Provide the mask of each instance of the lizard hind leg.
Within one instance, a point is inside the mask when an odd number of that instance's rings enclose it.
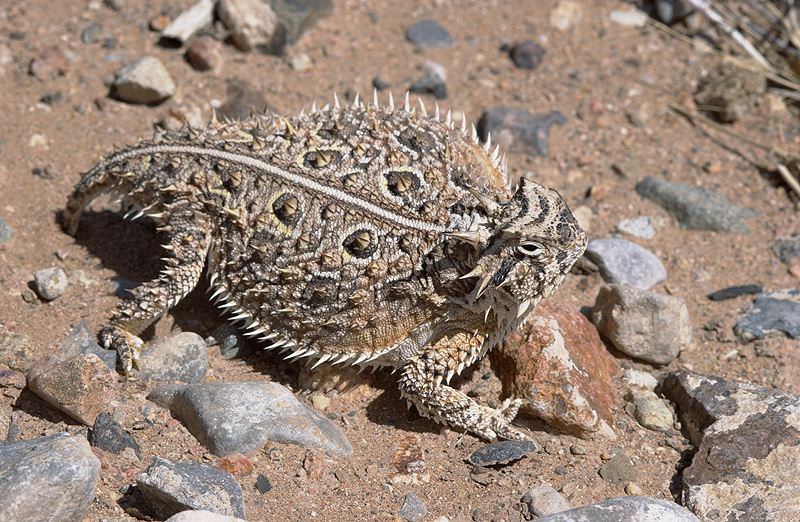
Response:
[[[100,331],[99,338],[104,346],[117,351],[122,368],[126,376],[130,376],[138,360],[138,353],[145,343],[137,336],[146,328],[186,296],[196,285],[202,274],[210,242],[209,227],[197,212],[187,208],[173,213],[167,221],[168,235],[166,266],[156,279],[145,283],[133,290],[133,297],[120,304],[113,313],[111,319]]]
[[[521,399],[506,400],[500,410],[483,406],[460,391],[445,384],[448,375],[456,374],[461,358],[447,355],[457,354],[465,350],[471,351],[469,343],[478,341],[469,333],[459,333],[455,335],[443,338],[434,345],[415,354],[407,361],[399,381],[400,392],[410,403],[415,405],[420,414],[456,429],[468,431],[490,441],[501,439],[518,440],[529,440],[525,434],[511,425],[522,403]]]

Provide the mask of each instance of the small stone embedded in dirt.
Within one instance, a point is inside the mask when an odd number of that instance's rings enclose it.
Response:
[[[730,520],[796,520],[798,512],[797,498],[800,493],[800,476],[794,471],[800,459],[800,430],[796,415],[800,408],[800,395],[775,389],[736,382],[679,369],[664,376],[657,391],[675,403],[681,424],[693,445],[697,448],[690,466],[683,470],[681,502],[704,520],[711,520],[725,512]]]
[[[108,350],[101,348],[89,330],[85,321],[81,320],[66,339],[60,344],[57,352],[58,356],[64,359],[77,354],[95,354],[107,365],[112,372],[116,370],[117,353],[113,350]]]
[[[698,518],[685,508],[674,502],[642,496],[629,496],[612,498],[601,502],[572,509],[535,519],[539,522],[688,522],[699,522]]]
[[[14,370],[25,373],[29,371],[36,359],[37,351],[29,337],[23,334],[14,332],[10,332],[0,327],[0,363],[4,363]]]
[[[657,231],[650,216],[641,216],[633,219],[625,219],[619,222],[616,228],[621,232],[626,233],[638,238],[649,240],[655,237]]]
[[[157,517],[167,518],[181,511],[189,509],[203,509],[217,513],[241,518],[245,516],[242,489],[230,474],[203,463],[183,462],[176,462],[154,457],[150,465],[135,480],[150,511]]]
[[[229,516],[216,513],[206,510],[188,510],[186,511],[182,511],[172,516],[165,521],[168,522],[247,522],[246,520],[236,517]]]
[[[709,191],[681,183],[675,183],[651,177],[646,177],[636,185],[636,192],[657,204],[674,215],[680,224],[681,228],[689,230],[710,230],[718,232],[749,233],[749,229],[746,220],[759,214],[749,209],[738,207],[726,197]]]
[[[425,19],[416,23],[409,28],[406,34],[406,38],[412,43],[420,47],[446,48],[452,46],[454,42],[449,32],[437,22],[435,20]]]
[[[552,27],[560,31],[566,31],[575,27],[582,18],[582,10],[578,3],[571,0],[561,0],[558,4],[551,12],[549,18],[549,22]]]
[[[244,51],[251,51],[255,49],[268,53],[273,47],[273,37],[276,32],[277,16],[269,3],[258,0],[220,0],[217,4],[217,15],[222,23],[230,32],[230,39],[237,48]]]
[[[124,102],[135,104],[155,104],[161,102],[175,94],[176,86],[168,71],[161,61],[154,57],[147,56],[139,59],[121,69],[117,74],[112,86],[114,97]]]
[[[607,482],[611,484],[615,484],[623,482],[631,482],[637,480],[636,471],[628,456],[624,452],[620,451],[612,456],[609,460],[604,463],[599,470],[600,476]]]
[[[794,339],[800,338],[800,289],[793,288],[773,292],[763,293],[757,297],[750,311],[743,317],[737,320],[736,327],[737,334],[746,341],[763,338],[773,333],[782,332]]]
[[[192,41],[187,48],[185,53],[185,57],[188,63],[196,70],[200,71],[219,70],[224,62],[224,51],[222,43],[210,36],[200,36]]]
[[[690,322],[688,310],[683,299],[673,296],[640,290],[629,286],[613,284],[601,286],[590,318],[602,335],[610,341],[616,349],[630,356],[656,364],[667,364],[676,358],[682,350],[688,348],[692,341],[692,326]]]
[[[256,480],[255,485],[256,488],[262,495],[268,493],[272,488],[271,482],[268,477],[264,476],[263,474],[259,474]]]
[[[547,51],[540,45],[532,40],[528,39],[517,43],[509,50],[509,56],[516,67],[534,70],[538,68],[543,61]]]
[[[158,343],[141,351],[139,361],[139,377],[145,380],[168,381],[179,381],[187,383],[192,383],[200,381],[206,373],[208,366],[208,356],[206,344],[202,337],[192,332],[183,332]]]
[[[519,152],[548,157],[549,153],[549,134],[550,128],[554,123],[562,127],[568,120],[564,114],[558,111],[552,111],[546,114],[533,114],[523,109],[508,107],[500,107],[484,111],[477,125],[477,130],[481,140],[486,141],[490,134],[494,143],[499,143],[504,150],[515,152]]]
[[[254,465],[252,461],[240,453],[233,453],[222,458],[213,466],[234,476],[241,476],[250,474],[254,469]]]
[[[473,465],[487,467],[485,466],[503,465],[519,459],[530,453],[539,451],[537,445],[532,441],[500,441],[485,445],[472,453],[468,459]]]
[[[81,39],[82,43],[87,44],[93,43],[97,42],[99,38],[103,31],[103,26],[96,22],[92,22],[81,31]]]
[[[42,81],[46,81],[62,75],[66,74],[69,66],[69,62],[61,50],[56,47],[46,47],[38,50],[36,56],[31,63],[29,70],[30,74]]]
[[[398,512],[399,517],[410,522],[417,522],[423,519],[427,513],[427,508],[421,499],[413,493],[407,493],[403,499],[403,503]]]
[[[0,520],[19,522],[37,522],[45,520],[83,520],[88,513],[100,480],[100,462],[83,439],[62,432],[54,435],[27,440],[0,444]]]
[[[630,413],[640,425],[646,428],[662,432],[666,432],[672,429],[674,421],[672,413],[663,400],[650,390],[635,389],[631,389],[626,392],[625,399],[628,402],[631,409]]]
[[[800,238],[777,238],[771,247],[771,250],[780,261],[785,264],[789,264],[794,259],[800,257]],[[0,242],[2,242],[2,222],[0,219]]]
[[[609,20],[614,23],[623,27],[644,27],[647,23],[647,16],[644,12],[634,9],[628,9],[626,10],[614,10],[609,13]]]
[[[171,409],[195,437],[215,455],[226,455],[236,452],[246,455],[262,447],[268,441],[323,448],[337,455],[348,456],[352,454],[352,447],[340,428],[330,420],[299,402],[290,391],[274,382],[217,382],[185,385],[168,385],[157,387],[147,398],[163,407]]]
[[[564,497],[553,488],[549,486],[537,486],[528,491],[520,500],[528,505],[531,514],[537,517],[540,517],[564,511],[570,509],[570,505]]]
[[[661,260],[648,250],[630,241],[619,238],[609,238],[605,239],[597,239],[589,241],[585,254],[588,259],[597,265],[604,281],[613,284],[623,284],[643,290],[646,290],[665,280],[667,276],[666,270]]]
[[[9,224],[4,220],[0,217],[0,243],[9,242],[14,236],[14,232],[10,224]]]
[[[67,277],[62,268],[54,267],[37,271],[34,275],[34,286],[37,293],[42,300],[50,301],[56,299],[62,295],[66,289],[68,284]]]
[[[707,298],[713,301],[718,301],[730,299],[744,295],[758,294],[764,291],[762,285],[738,285],[724,288],[707,294]]]
[[[766,78],[762,72],[746,68],[727,60],[721,60],[703,76],[699,82],[694,98],[695,103],[701,108],[707,111],[708,115],[723,123],[732,123],[742,118],[763,94],[766,88]]]
[[[216,111],[219,118],[225,117],[235,120],[247,118],[253,113],[262,113],[267,111],[269,105],[263,93],[244,82],[236,81],[230,81],[227,86],[227,97],[225,101]]]
[[[418,94],[431,94],[438,99],[447,99],[446,74],[445,68],[440,65],[429,61],[426,65],[426,72],[424,76],[415,82],[409,87],[409,91]]]
[[[221,356],[226,359],[231,359],[252,353],[253,349],[251,345],[243,335],[231,323],[222,323],[212,332],[212,336],[218,344]]]
[[[78,354],[64,360],[51,355],[44,361],[31,369],[27,377],[30,390],[47,403],[87,426],[93,425],[98,414],[105,409],[111,398],[111,393],[117,382],[111,370],[95,354]]]
[[[89,441],[91,445],[100,449],[116,454],[120,454],[127,448],[132,449],[138,459],[142,459],[141,449],[135,438],[126,431],[123,426],[111,418],[109,414],[105,412],[101,412],[96,418],[93,426],[89,434]]]
[[[527,400],[522,408],[562,431],[575,436],[585,437],[591,434],[613,439],[613,412],[615,401],[612,378],[619,370],[619,365],[602,342],[596,330],[584,315],[570,305],[544,300],[531,314],[524,325],[509,336],[501,346],[495,349],[493,363],[501,380],[505,394]]]

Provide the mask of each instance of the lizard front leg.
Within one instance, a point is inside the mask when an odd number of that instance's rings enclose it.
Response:
[[[447,384],[452,376],[459,373],[463,368],[463,362],[471,363],[481,351],[483,338],[463,331],[443,337],[432,346],[423,349],[410,357],[403,368],[403,372],[399,382],[401,393],[422,415],[454,428],[469,431],[489,441],[500,439],[527,440],[528,436],[511,425],[522,403],[520,399],[506,400],[500,410],[483,406]]]
[[[194,213],[189,209],[182,212],[172,214],[165,227],[169,240],[165,247],[171,253],[165,258],[166,266],[157,278],[144,284],[133,290],[133,297],[121,303],[113,313],[110,321],[100,330],[99,337],[104,346],[117,351],[122,368],[126,376],[130,376],[138,361],[139,350],[145,345],[138,335],[169,309],[173,307],[195,287],[201,276],[204,266],[210,240],[207,225]]]

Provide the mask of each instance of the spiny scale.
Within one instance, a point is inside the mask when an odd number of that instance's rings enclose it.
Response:
[[[334,102],[291,119],[260,114],[239,122],[220,122],[214,117],[208,128],[165,131],[112,154],[83,176],[67,203],[64,228],[75,235],[82,210],[100,194],[114,193],[137,215],[150,216],[164,237],[167,270],[138,289],[134,298],[122,303],[99,335],[104,344],[118,350],[126,373],[131,374],[142,342],[136,335],[191,291],[204,271],[210,276],[212,298],[271,349],[289,350],[288,359],[309,358],[313,365],[354,364],[398,369],[401,393],[424,415],[488,439],[525,437],[510,424],[520,404],[517,400],[501,411],[482,406],[445,384],[501,341],[558,285],[585,247],[586,239],[559,194],[529,181],[510,193],[503,156],[478,142],[474,127],[468,135],[465,117],[456,129],[450,111],[442,122],[438,105],[430,117],[421,102],[418,112],[406,96],[402,108],[395,108],[391,94],[388,106],[380,106],[375,93],[372,104]]]

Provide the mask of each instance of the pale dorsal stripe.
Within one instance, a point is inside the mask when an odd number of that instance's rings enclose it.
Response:
[[[109,158],[99,168],[133,157],[159,153],[172,153],[214,157],[232,162],[237,164],[249,166],[276,176],[292,184],[298,185],[340,201],[361,208],[367,212],[409,228],[425,231],[431,231],[441,233],[447,231],[445,227],[419,220],[411,219],[393,212],[388,211],[374,204],[337,189],[329,187],[305,177],[288,172],[257,158],[242,154],[191,145],[152,145],[121,152]]]

